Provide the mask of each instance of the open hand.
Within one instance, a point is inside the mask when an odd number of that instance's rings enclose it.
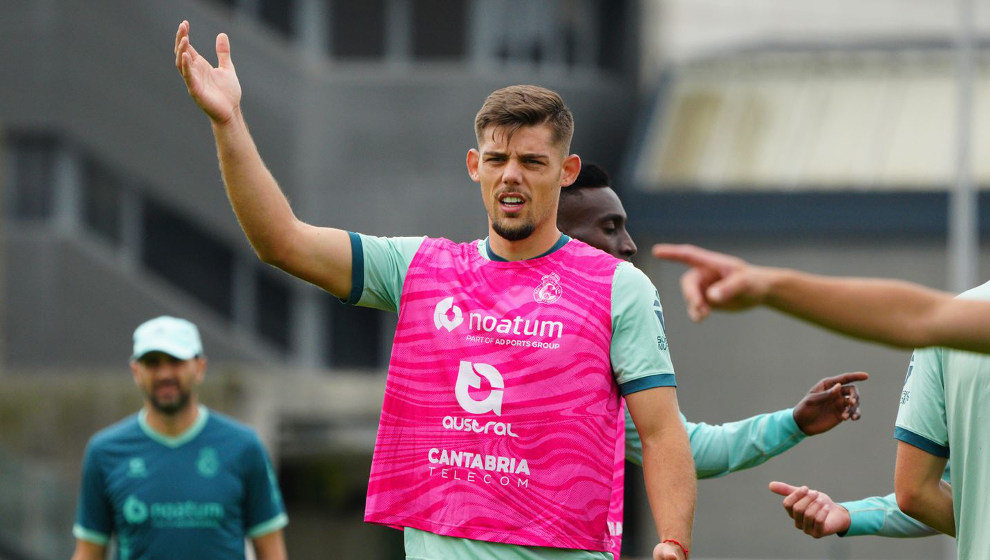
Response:
[[[241,88],[231,60],[229,40],[226,34],[220,33],[216,39],[216,49],[218,66],[214,67],[194,49],[189,40],[189,21],[184,21],[179,24],[175,39],[174,50],[176,66],[184,80],[190,95],[215,123],[222,124],[230,121],[237,113],[241,96]]]

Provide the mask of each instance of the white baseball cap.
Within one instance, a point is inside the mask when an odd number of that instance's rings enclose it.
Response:
[[[133,335],[133,349],[132,360],[137,360],[149,352],[158,351],[182,360],[187,360],[203,354],[203,348],[198,329],[194,324],[187,320],[168,316],[161,316],[142,323],[136,328]]]

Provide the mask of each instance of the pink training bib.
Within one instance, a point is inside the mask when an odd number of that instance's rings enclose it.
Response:
[[[612,542],[607,521],[616,481],[617,439],[624,427],[620,414],[620,400],[610,363],[612,278],[619,260],[573,239],[546,257],[514,262],[489,261],[479,254],[477,244],[458,244],[442,239],[426,239],[413,259],[405,280],[369,485],[365,521],[484,541],[609,552]]]

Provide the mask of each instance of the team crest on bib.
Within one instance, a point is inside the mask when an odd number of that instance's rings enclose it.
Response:
[[[542,277],[542,281],[540,285],[534,289],[534,298],[536,302],[546,304],[551,304],[556,302],[562,296],[562,288],[560,284],[560,277],[555,273],[551,273]]]

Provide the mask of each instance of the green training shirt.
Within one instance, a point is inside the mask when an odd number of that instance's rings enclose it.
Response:
[[[990,557],[990,512],[986,500],[990,493],[990,455],[986,446],[990,439],[990,411],[986,399],[990,398],[990,356],[986,355],[942,348],[923,348],[915,351],[904,385],[896,422],[895,438],[938,457],[952,457],[952,493],[959,559],[983,560]],[[959,298],[990,300],[990,282],[962,294]]]

